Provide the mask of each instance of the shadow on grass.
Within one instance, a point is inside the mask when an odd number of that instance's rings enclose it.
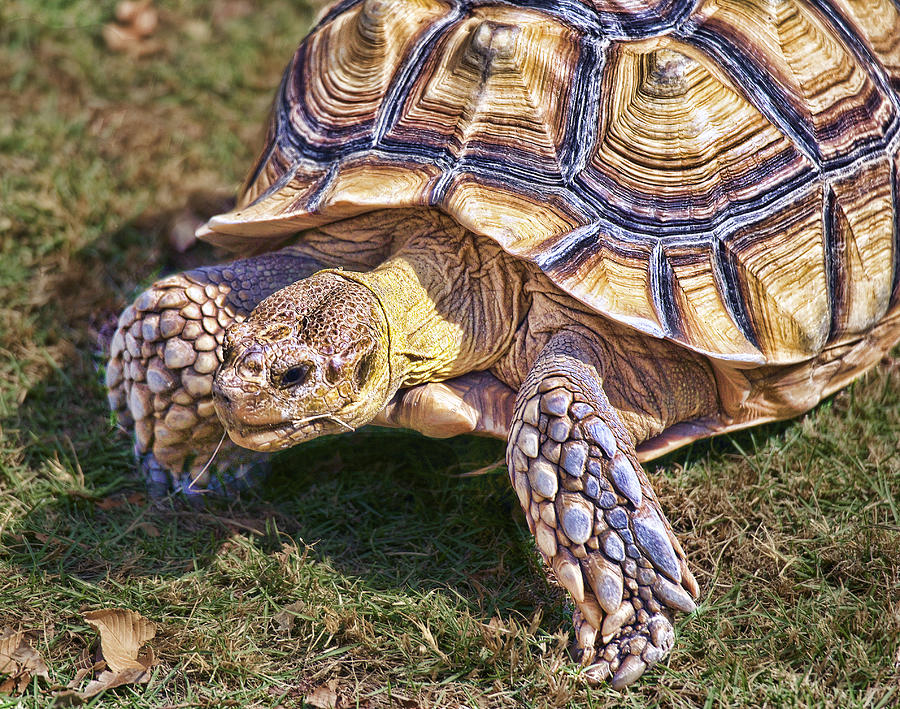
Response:
[[[528,614],[536,605],[560,600],[556,591],[548,586],[529,551],[530,544],[502,466],[492,473],[471,478],[458,475],[503,459],[503,442],[484,439],[429,440],[414,433],[377,429],[314,441],[275,457],[272,474],[254,490],[233,501],[209,500],[200,510],[177,498],[151,504],[145,499],[143,481],[136,477],[128,438],[113,428],[106,406],[98,353],[73,348],[64,362],[27,393],[15,416],[1,422],[5,432],[19,437],[23,449],[17,463],[5,472],[22,513],[0,540],[12,569],[26,577],[49,573],[65,584],[71,578],[100,585],[107,579],[142,576],[176,577],[212,565],[223,543],[236,533],[248,536],[263,552],[277,551],[288,538],[299,546],[314,545],[312,557],[326,560],[341,574],[356,576],[369,588],[453,589],[487,616],[513,606]]]
[[[98,368],[102,358],[95,352],[75,351],[67,362],[29,392],[14,421],[3,421],[4,428],[17,427],[25,444],[21,469],[38,473],[38,480],[21,477],[21,504],[30,508],[20,522],[0,540],[21,574],[48,573],[98,583],[105,579],[138,576],[175,577],[212,565],[223,543],[236,533],[248,536],[265,553],[277,551],[288,538],[299,546],[313,545],[312,557],[329,562],[340,574],[357,577],[370,589],[451,589],[484,618],[514,610],[526,616],[543,606],[551,627],[561,627],[565,614],[563,593],[547,584],[505,470],[503,441],[471,437],[435,441],[410,432],[371,428],[352,434],[318,439],[276,456],[270,477],[235,500],[208,499],[200,509],[177,497],[150,504],[143,494],[143,481],[136,477],[128,438],[112,427]],[[749,433],[732,439],[699,442],[660,461],[663,468],[734,455],[737,446],[753,449]],[[497,468],[475,477],[464,474],[495,463]],[[775,423],[768,431],[778,433],[785,425]]]
[[[129,442],[111,426],[101,379],[102,360],[92,328],[102,335],[103,313],[117,313],[162,257],[146,255],[146,242],[160,237],[169,213],[150,228],[135,222],[81,253],[55,276],[55,292],[39,326],[56,334],[59,354],[45,378],[25,392],[19,409],[0,423],[7,435],[19,440],[20,453],[3,466],[13,494],[7,498],[18,508],[0,540],[11,573],[48,584],[59,598],[76,592],[82,604],[124,605],[169,614],[172,596],[195,583],[208,589],[238,583],[241,594],[260,587],[276,607],[300,598],[302,591],[272,562],[286,544],[295,551],[312,547],[305,561],[322,568],[330,584],[377,594],[375,614],[390,611],[389,598],[440,589],[484,623],[494,616],[524,618],[543,607],[545,630],[569,629],[564,594],[546,582],[503,466],[478,477],[459,476],[503,459],[503,442],[468,437],[434,441],[409,432],[375,429],[313,441],[275,457],[271,477],[237,501],[211,501],[200,511],[177,499],[151,506],[142,496],[143,482],[135,477]],[[777,680],[783,666],[802,674],[818,657],[832,683],[862,686],[886,676],[896,623],[873,631],[873,620],[896,600],[896,548],[882,528],[890,521],[882,511],[876,537],[862,517],[871,515],[869,478],[879,467],[860,451],[875,440],[866,427],[897,428],[879,412],[896,410],[897,395],[872,390],[856,404],[851,397],[829,401],[812,415],[829,427],[817,436],[792,422],[771,424],[724,438],[701,441],[648,465],[664,503],[699,574],[705,605],[694,618],[672,666],[678,671],[696,661],[706,674],[716,672],[716,652],[721,666],[760,668]],[[236,567],[223,562],[237,537],[267,562]],[[884,498],[892,498],[897,470],[885,471]]]
[[[24,573],[45,571],[95,580],[116,575],[175,575],[210,563],[222,541],[236,530],[251,533],[268,546],[285,532],[298,542],[313,543],[317,554],[332,561],[338,570],[365,578],[373,587],[400,586],[466,588],[470,600],[488,613],[513,603],[527,609],[552,600],[559,607],[560,594],[546,585],[505,472],[503,442],[467,437],[450,440],[428,440],[414,433],[375,429],[314,441],[276,457],[271,477],[240,501],[210,501],[202,515],[178,499],[149,507],[135,494],[128,503],[103,502],[109,495],[143,491],[143,482],[135,477],[129,441],[112,428],[102,384],[102,341],[111,335],[116,315],[148,279],[226,257],[204,246],[184,256],[175,255],[162,244],[177,209],[141,217],[77,253],[49,284],[53,292],[43,325],[65,338],[62,359],[52,366],[51,373],[29,391],[15,415],[0,423],[5,431],[18,431],[23,448],[18,470],[7,473],[21,483],[19,504],[30,508],[23,521],[2,540]],[[716,460],[754,447],[755,437],[778,434],[787,424],[774,424],[752,433],[696,443],[647,467],[689,466],[694,460]],[[223,207],[214,195],[193,195],[194,209],[205,216]],[[458,476],[498,461],[494,472],[474,477]]]
[[[176,576],[211,564],[223,541],[236,532],[251,535],[264,550],[280,547],[286,533],[300,545],[315,544],[314,556],[328,559],[339,572],[356,575],[373,587],[455,588],[488,614],[520,597],[525,611],[536,604],[521,597],[523,587],[543,597],[559,595],[547,585],[528,549],[527,530],[512,518],[520,512],[501,465],[495,473],[471,478],[456,476],[503,459],[503,443],[484,439],[428,440],[414,433],[375,429],[317,441],[275,457],[273,473],[259,488],[234,501],[210,500],[200,512],[178,498],[150,505],[141,495],[144,482],[135,476],[129,439],[114,429],[105,401],[103,340],[111,337],[118,311],[152,278],[228,257],[205,246],[179,256],[164,246],[165,234],[178,210],[144,215],[83,249],[57,268],[45,286],[47,307],[39,316],[38,326],[52,333],[57,346],[44,378],[19,396],[21,403],[0,425],[12,441],[18,438],[20,453],[5,471],[21,514],[0,539],[17,571],[27,576],[45,572],[95,582],[123,576]],[[214,196],[199,194],[189,200],[201,218],[223,208]]]
[[[312,442],[276,457],[272,477],[240,502],[210,502],[207,516],[198,515],[178,499],[152,509],[133,503],[105,509],[96,502],[113,493],[143,490],[143,482],[134,477],[129,441],[114,430],[104,401],[102,342],[111,336],[118,311],[152,278],[228,257],[205,246],[179,256],[165,245],[166,234],[180,210],[147,213],[84,248],[58,267],[48,284],[48,305],[39,324],[60,339],[59,356],[47,376],[25,394],[16,414],[0,422],[6,432],[17,431],[24,451],[9,475],[21,482],[19,503],[30,509],[23,523],[34,534],[59,541],[12,553],[29,571],[48,570],[94,578],[119,573],[171,574],[209,561],[222,539],[240,526],[221,521],[227,517],[256,520],[251,527],[265,535],[266,519],[274,520],[281,531],[316,545],[316,551],[348,572],[366,576],[373,584],[468,586],[478,598],[500,590],[490,572],[505,575],[507,590],[528,577],[547,595],[542,573],[529,550],[531,543],[502,464],[491,474],[471,478],[454,476],[504,459],[503,442],[472,438],[432,441],[413,433],[374,429]],[[663,459],[662,465],[734,453],[730,443],[702,442]],[[218,195],[197,192],[187,198],[190,208],[202,219],[227,206]],[[20,529],[3,542],[16,551]]]

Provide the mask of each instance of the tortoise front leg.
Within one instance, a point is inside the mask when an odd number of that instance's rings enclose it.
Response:
[[[581,335],[566,332],[555,335],[539,356],[517,395],[507,450],[510,477],[542,555],[576,603],[574,618],[577,644],[591,679],[601,680],[611,675],[613,687],[619,689],[634,681],[667,654],[674,640],[673,611],[692,612],[699,588],[687,566],[683,552],[636,457],[633,442],[603,390],[599,373],[601,368],[589,343]]]
[[[516,392],[487,371],[469,373],[443,382],[431,382],[398,391],[391,401],[370,423],[377,425],[411,429],[429,437],[444,438],[466,434],[480,435],[503,439],[507,438],[515,400]]]
[[[289,247],[277,252],[186,272],[156,282],[122,313],[112,343],[106,375],[110,406],[124,426],[133,426],[135,453],[153,494],[162,494],[171,486],[188,493],[198,492],[221,481],[209,476],[212,471],[221,471],[221,480],[231,487],[240,487],[266,456],[236,447],[227,437],[214,409],[211,393],[214,372],[222,360],[222,344],[225,330],[236,322],[242,321],[262,299],[279,289],[324,268],[322,263],[302,253],[299,247]]]

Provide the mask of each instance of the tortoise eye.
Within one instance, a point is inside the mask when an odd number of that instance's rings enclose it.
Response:
[[[292,387],[304,383],[308,377],[311,368],[307,365],[297,365],[286,370],[278,377],[278,385],[283,388]]]
[[[371,372],[374,361],[374,353],[366,356],[361,359],[355,371],[355,377],[357,388],[357,390],[361,390],[366,383]]]

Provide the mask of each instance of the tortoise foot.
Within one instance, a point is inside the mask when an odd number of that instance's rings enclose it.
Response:
[[[698,589],[681,548],[659,504],[651,485],[638,462],[631,437],[605,395],[589,345],[573,334],[556,335],[542,352],[519,391],[507,451],[510,476],[538,548],[557,581],[571,594],[575,604],[575,627],[578,647],[589,678],[599,681],[609,677],[616,689],[629,685],[666,654],[674,642],[673,613],[693,611]]]
[[[231,497],[260,483],[269,475],[271,469],[270,456],[236,448],[221,456],[216,455],[216,462],[207,468],[192,472],[175,472],[161,463],[152,452],[137,454],[139,472],[146,481],[150,497],[156,499],[164,497],[172,493],[182,495],[190,499],[198,499],[204,496]]]
[[[585,667],[583,675],[591,684],[609,681],[614,689],[620,690],[639,679],[647,671],[667,655],[674,644],[674,630],[669,612],[658,613],[643,622],[633,621],[619,630],[614,637],[604,644],[598,633],[577,609],[575,615],[576,643],[576,653]]]

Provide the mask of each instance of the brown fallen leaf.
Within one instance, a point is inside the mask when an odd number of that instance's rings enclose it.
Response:
[[[154,538],[160,536],[160,532],[159,528],[155,525],[149,522],[142,522],[137,525],[137,528],[142,530],[147,536]]]
[[[115,52],[133,52],[138,45],[140,38],[129,26],[124,26],[114,23],[107,23],[102,27],[101,32],[104,41],[109,49]]]
[[[103,691],[128,684],[147,683],[150,678],[148,671],[156,662],[153,649],[145,644],[155,636],[156,629],[153,623],[134,611],[123,609],[104,609],[83,614],[84,620],[100,634],[101,652],[102,658],[89,669],[80,669],[68,686],[71,690],[58,693],[55,697],[53,707],[78,706]],[[73,691],[87,675],[100,671],[100,675],[90,681],[83,691]]]
[[[156,630],[154,624],[134,611],[123,609],[105,609],[84,613],[84,620],[100,634],[102,656],[113,673],[131,669],[147,670],[150,665],[142,663],[139,654],[141,647],[155,636]]]
[[[66,686],[69,689],[74,689],[80,686],[85,677],[91,674],[96,670],[93,666],[88,668],[78,668],[74,677]],[[105,663],[103,663],[104,667]]]
[[[335,689],[337,685],[336,681],[332,680],[327,685],[323,685],[318,687],[304,697],[304,702],[319,709],[337,709],[338,703],[338,697]]]
[[[273,616],[273,620],[278,626],[279,630],[285,633],[289,633],[293,626],[297,615],[303,611],[307,605],[302,601],[297,601],[285,607]]]
[[[195,235],[196,230],[205,222],[193,210],[186,208],[175,215],[168,233],[168,241],[170,246],[178,253],[184,253],[196,243],[197,239]]]
[[[78,693],[82,699],[88,699],[96,695],[105,690],[129,684],[144,683],[149,679],[146,675],[146,668],[138,667],[133,667],[125,670],[116,672],[108,670],[101,672],[99,676],[90,682],[84,690]]]
[[[149,37],[155,31],[158,20],[157,12],[151,8],[139,12],[132,21],[126,24],[108,23],[101,28],[101,34],[107,46],[111,51],[126,53],[137,58],[143,57],[161,51],[164,47],[160,41]]]
[[[14,631],[10,628],[4,628],[0,633],[0,676],[7,675],[0,684],[0,693],[11,694],[20,694],[30,685],[33,677],[40,677],[49,682],[49,675],[47,666],[39,653],[33,649],[27,638],[27,631]]]
[[[152,5],[152,0],[123,0],[116,5],[115,16],[119,23],[132,29],[137,36],[144,37],[148,36],[154,32],[158,23],[158,12]]]
[[[127,24],[132,23],[139,14],[150,6],[152,0],[122,0],[115,6],[115,17],[120,23]]]
[[[121,495],[102,498],[88,498],[94,501],[97,508],[106,511],[121,507],[129,503],[135,505],[143,505],[146,499],[144,493],[135,492],[127,496]]]
[[[157,27],[159,19],[158,14],[155,8],[148,6],[138,13],[132,22],[132,27],[137,35],[143,38],[148,37],[153,34]]]

